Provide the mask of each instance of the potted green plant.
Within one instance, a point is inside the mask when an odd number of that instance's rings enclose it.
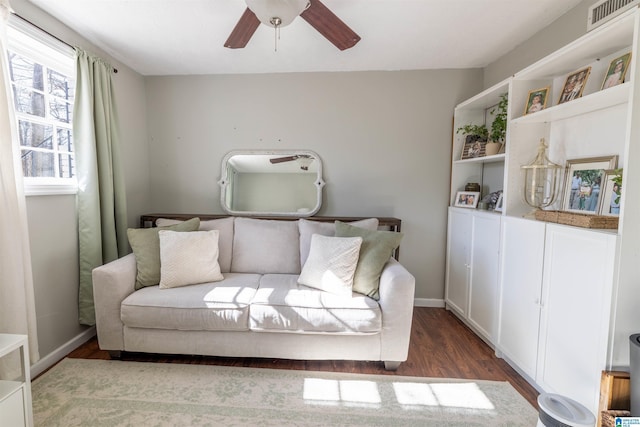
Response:
[[[487,141],[489,134],[488,128],[484,124],[480,125],[474,125],[468,124],[458,128],[455,133],[460,133],[464,135],[469,135],[477,137],[476,139],[480,141]]]
[[[504,93],[500,96],[500,100],[494,109],[492,109],[490,113],[494,115],[494,117],[489,134],[489,141],[486,146],[486,154],[489,155],[497,154],[502,146],[505,142],[507,125],[507,117],[508,93]]]

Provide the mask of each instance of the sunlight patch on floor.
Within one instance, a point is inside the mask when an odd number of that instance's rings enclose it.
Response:
[[[439,383],[393,382],[392,386],[396,402],[392,402],[408,408],[427,407],[436,407],[477,410],[495,410],[496,408],[475,382]],[[312,378],[304,378],[303,398],[306,403],[321,405],[341,405],[354,406],[381,407],[382,401],[379,385],[373,381],[335,380]]]
[[[381,397],[376,383],[372,381],[331,380],[312,378],[305,378],[304,382],[303,397],[306,402],[310,403],[331,405],[344,404],[370,407],[371,406],[379,407],[381,403]]]
[[[394,383],[393,386],[398,402],[402,405],[436,406],[473,409],[491,410],[496,408],[482,391],[477,384],[472,382],[466,383],[435,383],[431,384],[417,383],[405,383]]]

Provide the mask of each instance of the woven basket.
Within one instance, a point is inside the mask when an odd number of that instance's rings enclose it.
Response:
[[[539,209],[535,211],[535,216],[536,220],[538,220],[548,222],[557,223],[558,219],[559,211],[547,210],[541,210]]]
[[[616,417],[629,417],[631,413],[626,410],[606,410],[601,412],[601,427],[615,427],[615,421]]]
[[[560,211],[554,211],[536,210],[535,217],[538,220],[569,225],[586,228],[601,229],[618,229],[618,217],[614,216],[592,215],[588,214]]]

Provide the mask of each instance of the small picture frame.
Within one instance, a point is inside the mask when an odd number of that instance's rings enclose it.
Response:
[[[565,180],[562,210],[566,211],[590,214],[598,214],[600,210],[602,189],[606,171],[617,167],[617,155],[610,156],[568,160],[566,168],[567,170],[567,175]]]
[[[612,60],[609,66],[602,85],[602,90],[618,85],[624,82],[625,76],[626,75],[631,58],[631,51],[625,54]]]
[[[546,107],[550,87],[548,85],[547,87],[533,90],[529,92],[526,103],[525,108],[524,115],[534,113],[540,111]]]
[[[480,192],[458,191],[455,198],[454,206],[458,207],[469,208],[476,208],[478,204],[480,196]]]
[[[566,79],[562,89],[558,103],[559,104],[573,100],[581,97],[591,70],[590,66],[579,70],[569,75]]]
[[[498,212],[502,212],[503,210],[503,194],[501,193],[497,201],[495,206],[494,211]]]
[[[600,215],[609,216],[619,216],[620,212],[620,204],[623,194],[620,179],[622,172],[621,168],[614,170],[605,170],[604,177],[602,181],[602,185],[601,194],[602,194],[599,212]]]
[[[462,160],[474,158],[483,157],[486,155],[485,146],[486,148],[486,141],[481,140],[477,135],[466,135],[465,143],[464,144],[461,159]]]

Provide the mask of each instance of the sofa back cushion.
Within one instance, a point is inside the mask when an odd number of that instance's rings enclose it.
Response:
[[[259,273],[300,274],[299,234],[297,221],[277,220],[266,220],[236,217],[235,221],[231,271],[241,273]]]
[[[219,250],[218,262],[222,273],[226,273],[231,271],[231,265],[234,225],[234,217],[229,217],[217,219],[200,221],[199,231],[204,231],[219,230],[219,238],[218,242]],[[163,218],[158,218],[155,223],[159,227],[177,224],[183,221]]]

